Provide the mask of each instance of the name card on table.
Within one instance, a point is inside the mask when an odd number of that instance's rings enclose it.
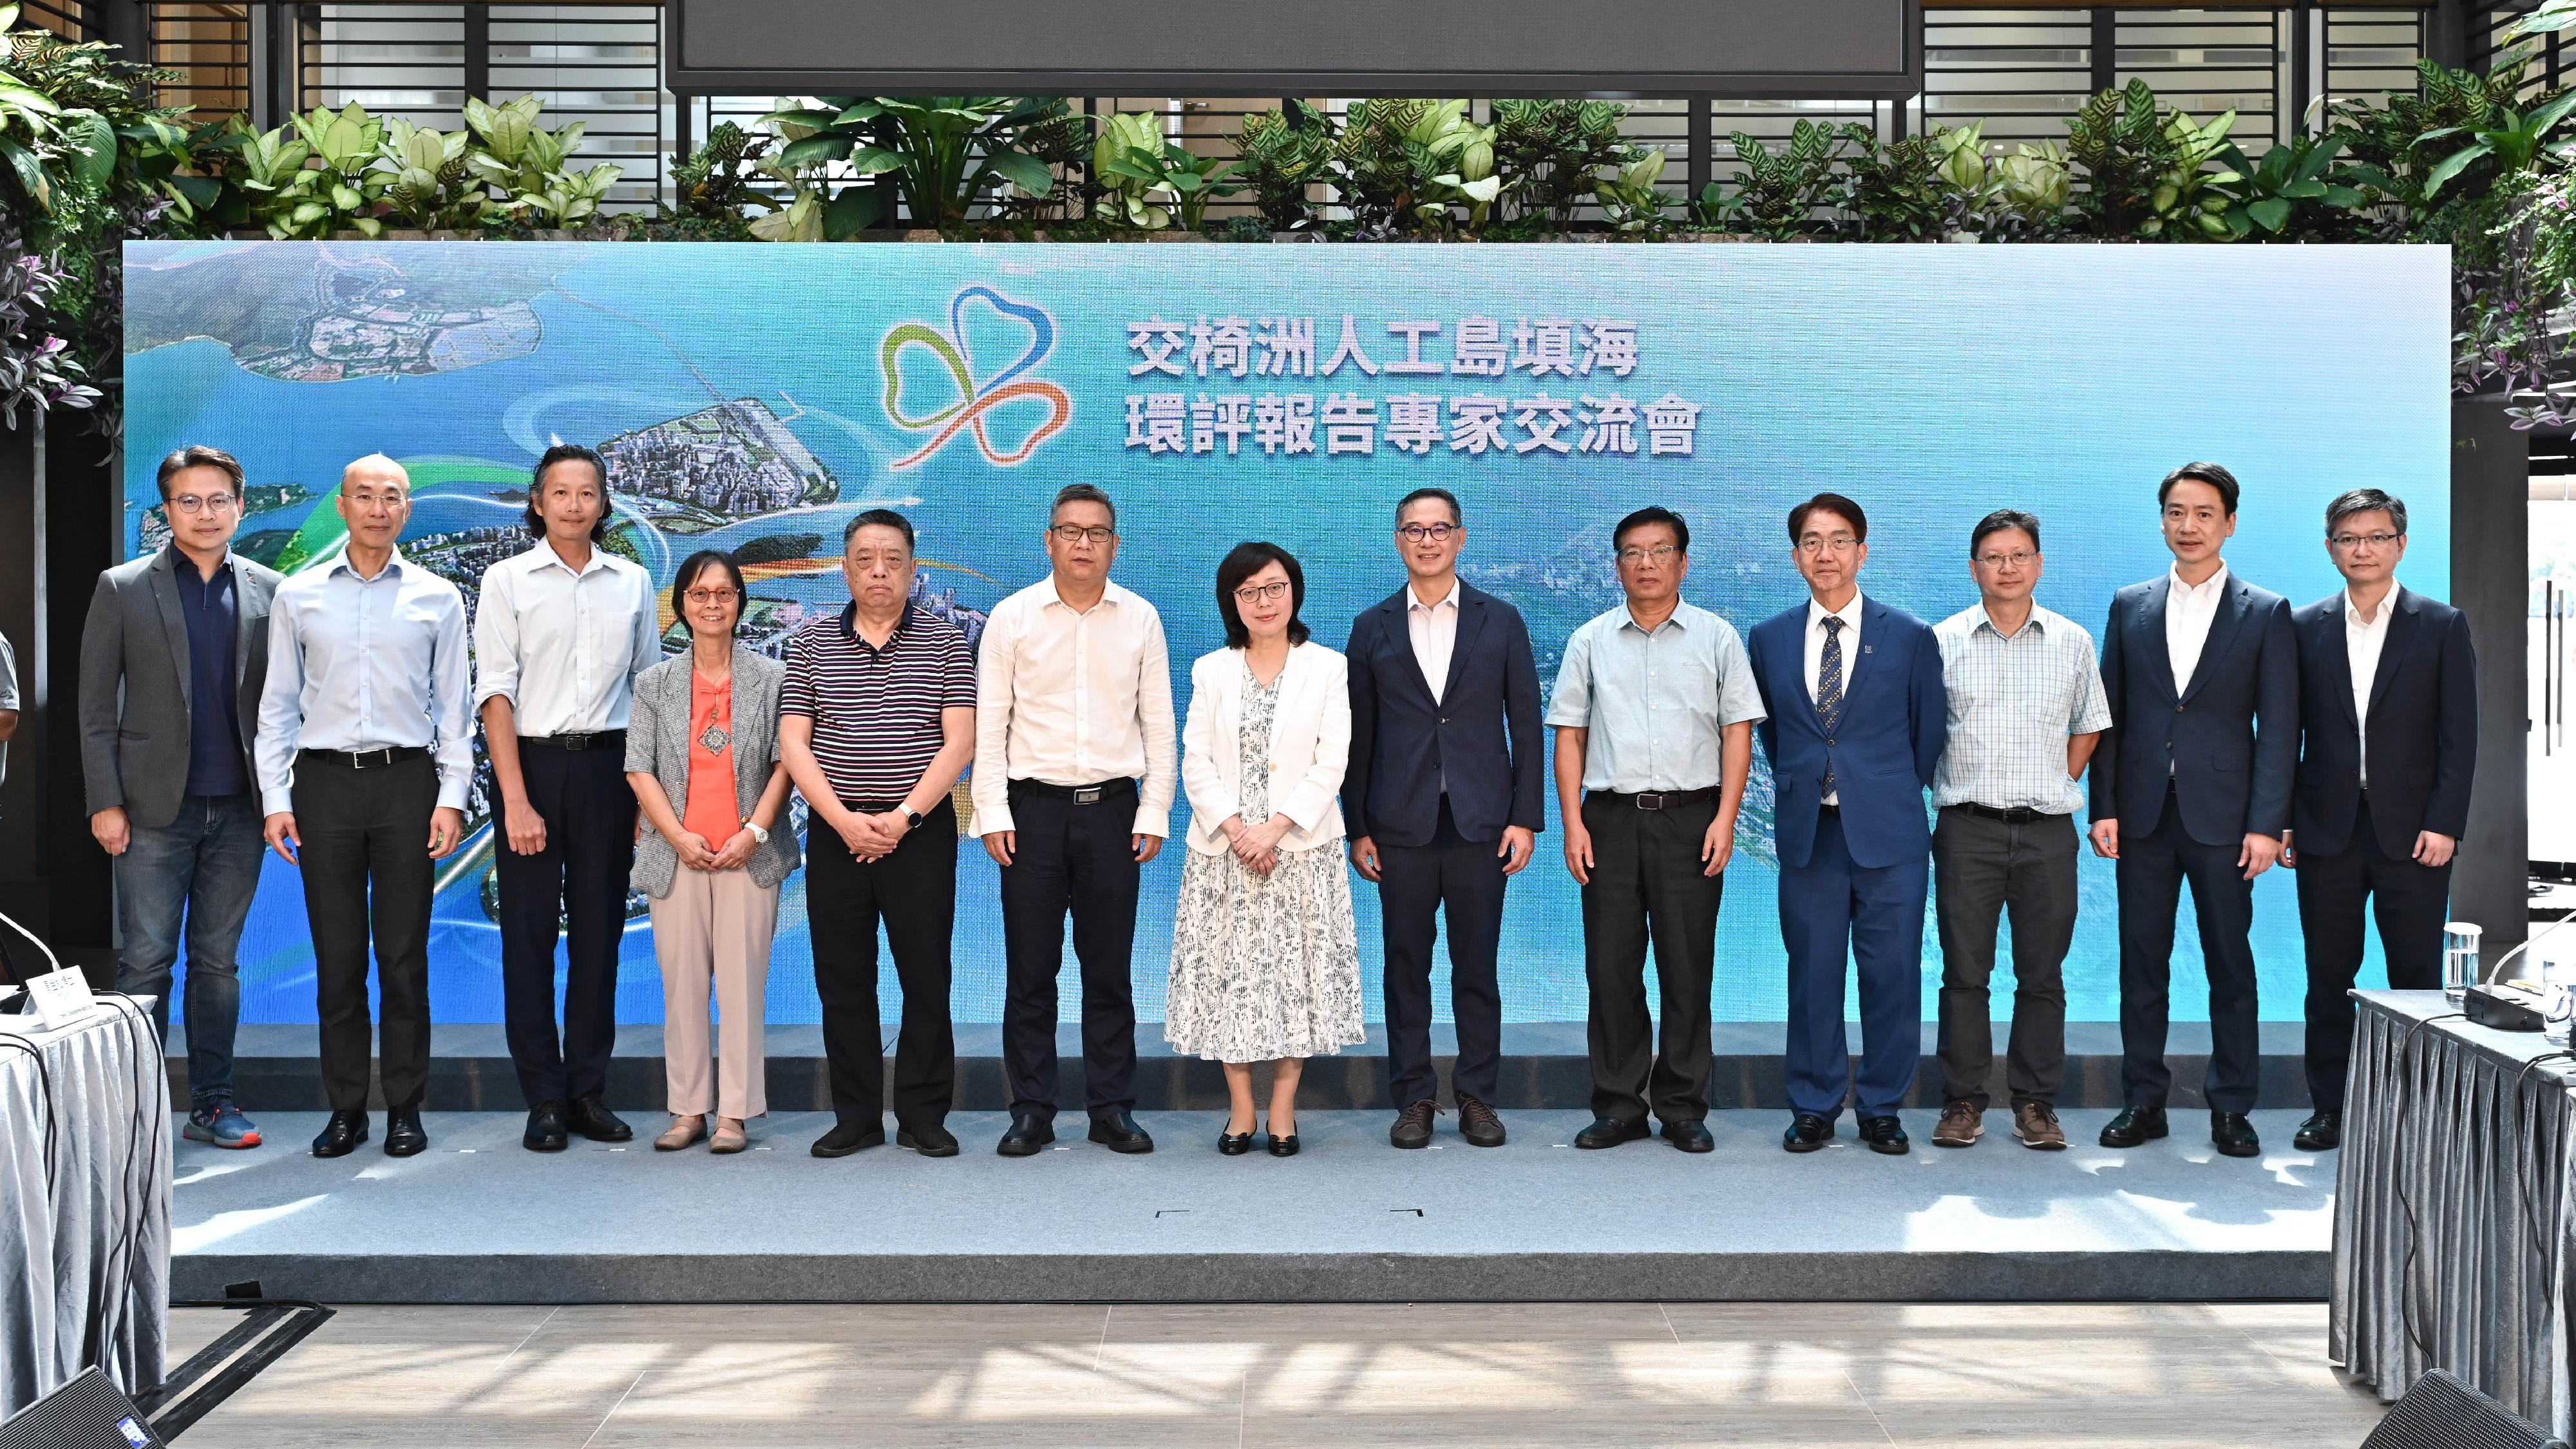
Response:
[[[79,969],[66,967],[30,977],[27,983],[35,1013],[46,1030],[54,1030],[86,1020],[97,1009],[91,992]]]

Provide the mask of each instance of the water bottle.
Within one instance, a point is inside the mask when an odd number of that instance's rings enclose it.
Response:
[[[2569,1044],[2572,1023],[2576,1023],[2576,955],[2558,955],[2543,959],[2540,969],[2545,1020],[2545,1035],[2561,1048]]]
[[[2443,992],[2450,1003],[2458,1004],[2464,999],[2467,988],[2481,979],[2480,940],[2483,928],[2473,923],[2455,921],[2445,924],[2444,932]]]

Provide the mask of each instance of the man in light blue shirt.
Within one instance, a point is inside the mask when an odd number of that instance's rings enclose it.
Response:
[[[2031,599],[2042,572],[2038,520],[2028,513],[2000,509],[1981,520],[1972,533],[1969,561],[1982,601],[1936,626],[1948,700],[1948,735],[1933,787],[1939,818],[1933,840],[1936,915],[1944,963],[1938,1038],[1946,1107],[1932,1140],[1939,1147],[1968,1147],[1981,1138],[1992,1064],[1989,983],[1995,960],[1999,912],[2010,913],[2015,975],[2014,1009],[2006,1076],[2017,1139],[2033,1149],[2062,1150],[2066,1142],[2052,1106],[2063,1078],[2065,1001],[2061,970],[2077,912],[2078,837],[2072,817],[2086,802],[2077,784],[2110,717],[2090,634]]]
[[[395,550],[411,509],[407,473],[391,459],[371,454],[347,467],[336,506],[349,527],[345,552],[279,584],[271,603],[269,665],[261,702],[255,750],[269,845],[301,871],[315,956],[321,1071],[332,1115],[312,1146],[317,1157],[342,1157],[366,1139],[370,1048],[368,957],[371,938],[378,967],[383,1017],[381,1078],[389,1109],[385,1152],[410,1156],[428,1146],[419,1116],[429,1060],[428,934],[435,862],[458,847],[472,769],[465,609],[456,587]]]
[[[1569,869],[1581,886],[1590,1000],[1588,1039],[1596,1120],[1575,1138],[1579,1149],[1607,1148],[1648,1135],[1649,1109],[1677,1149],[1706,1153],[1715,1145],[1705,1125],[1715,925],[1749,767],[1752,726],[1765,715],[1741,638],[1724,619],[1679,598],[1688,567],[1688,524],[1666,508],[1649,507],[1628,515],[1614,529],[1614,560],[1626,602],[1580,627],[1569,641],[1545,721],[1557,730],[1555,769]],[[1659,1039],[1648,1011],[1642,975],[1651,932],[1664,1013]]]

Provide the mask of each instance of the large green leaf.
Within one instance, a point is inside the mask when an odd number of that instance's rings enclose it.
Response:
[[[14,141],[0,139],[0,157],[5,157],[31,200],[41,209],[49,213],[52,209],[50,182],[38,157],[29,149]]]
[[[792,168],[823,162],[827,163],[846,159],[853,143],[847,136],[824,134],[811,136],[791,143],[778,155],[780,164]]]
[[[2433,167],[2426,177],[2422,195],[2429,201],[2446,182],[2479,159],[2491,154],[2493,147],[2488,141],[2480,140],[2446,158]]]
[[[874,146],[861,146],[848,157],[852,172],[863,177],[899,170],[908,165],[908,159],[902,153]]]
[[[1052,191],[1056,183],[1054,173],[1044,161],[1022,152],[1002,151],[991,156],[988,163],[1013,185],[1026,194],[1043,197]]]
[[[119,146],[113,127],[101,116],[93,112],[76,112],[66,117],[62,129],[70,148],[67,158],[71,175],[87,185],[102,186],[114,175]]]
[[[2289,200],[2277,198],[2269,198],[2251,203],[2246,209],[2249,215],[2267,231],[2278,232],[2287,222],[2294,208]]]
[[[839,241],[874,225],[884,218],[887,209],[884,189],[878,186],[844,186],[833,198],[824,212],[824,233],[828,240]]]

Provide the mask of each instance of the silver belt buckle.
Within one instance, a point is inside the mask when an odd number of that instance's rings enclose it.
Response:
[[[351,751],[349,756],[352,769],[362,769],[388,766],[393,763],[393,747],[385,747],[381,749],[361,752]]]
[[[1078,805],[1097,804],[1101,799],[1104,792],[1102,786],[1076,788],[1073,793],[1073,801]]]
[[[1642,793],[1635,797],[1637,808],[1645,810],[1654,810],[1659,811],[1665,808],[1663,793]]]

